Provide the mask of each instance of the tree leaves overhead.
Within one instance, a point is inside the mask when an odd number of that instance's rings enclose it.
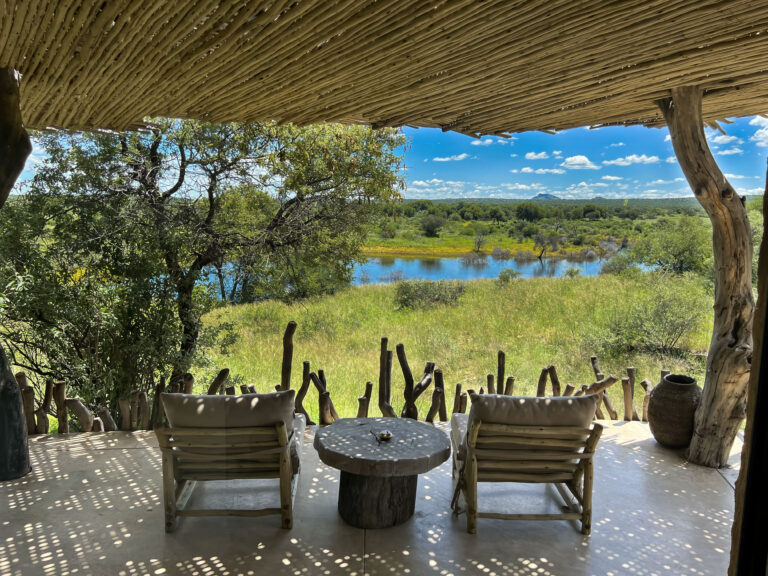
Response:
[[[269,298],[295,298],[334,290],[347,282],[376,204],[398,200],[402,187],[400,147],[405,142],[400,132],[355,126],[328,125],[301,127],[270,124],[208,124],[200,122],[158,119],[142,132],[78,134],[52,132],[35,135],[46,157],[27,189],[0,216],[0,274],[2,333],[11,340],[15,361],[40,374],[66,378],[81,389],[113,400],[130,388],[147,388],[158,374],[171,370],[176,377],[189,369],[197,353],[197,343],[212,340],[201,332],[200,316],[220,298],[235,301]]]

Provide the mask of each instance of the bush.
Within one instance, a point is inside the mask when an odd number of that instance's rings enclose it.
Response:
[[[705,286],[701,279],[692,274],[682,276],[661,272],[646,274],[644,290],[631,302],[619,304],[613,314],[610,327],[595,330],[591,335],[586,335],[587,339],[594,337],[600,341],[595,343],[607,353],[618,353],[630,350],[640,350],[666,353],[681,349],[686,339],[702,328],[707,310],[701,303],[707,301]]]
[[[572,266],[565,270],[564,275],[565,277],[570,278],[575,278],[579,276],[581,272],[580,268],[574,267]]]
[[[397,284],[395,296],[395,302],[399,308],[423,308],[438,305],[452,306],[457,304],[459,299],[466,291],[465,283],[441,280],[436,282],[430,281],[402,281]]]
[[[508,249],[503,249],[499,247],[494,247],[491,253],[491,257],[495,260],[507,260],[511,258],[511,251]]]
[[[521,272],[512,268],[504,268],[499,274],[497,280],[498,284],[502,285],[506,285],[511,281],[521,276]]]
[[[445,221],[442,217],[433,215],[427,215],[420,220],[421,227],[423,232],[426,237],[438,237],[439,232],[445,223]]]

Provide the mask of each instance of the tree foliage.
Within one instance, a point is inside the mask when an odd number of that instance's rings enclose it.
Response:
[[[398,199],[402,186],[397,148],[404,142],[398,131],[334,125],[299,127],[268,124],[214,125],[192,121],[157,120],[146,131],[71,135],[58,132],[37,135],[47,157],[28,188],[3,211],[0,229],[0,326],[12,349],[15,362],[40,375],[67,379],[89,401],[104,395],[111,403],[128,389],[147,389],[158,374],[170,370],[176,378],[191,368],[200,344],[210,343],[215,335],[203,333],[200,318],[221,297],[234,301],[273,298],[290,299],[330,291],[347,282],[376,205]]]

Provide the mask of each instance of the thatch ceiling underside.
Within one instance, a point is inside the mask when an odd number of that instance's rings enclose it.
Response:
[[[709,120],[768,112],[768,1],[644,0],[606,2],[597,0],[458,0],[437,2],[433,0],[285,0],[263,1],[209,0],[166,2],[158,0],[62,0],[18,2],[0,0],[0,66],[13,66],[22,72],[22,113],[29,128],[134,128],[147,116],[192,117],[214,121],[349,122],[440,127],[476,135],[611,124],[662,124],[656,100],[668,96],[671,87],[696,83],[705,89],[704,116]]]

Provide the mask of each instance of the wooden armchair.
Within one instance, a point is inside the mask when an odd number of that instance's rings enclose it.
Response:
[[[293,413],[293,390],[268,394],[248,394],[233,396],[201,396],[181,394],[163,394],[161,398],[169,425],[155,430],[162,453],[163,491],[166,532],[175,531],[178,516],[205,516],[220,515],[257,516],[281,514],[283,528],[291,529],[293,521],[293,502],[300,464],[299,458],[305,425],[304,417]],[[189,509],[186,505],[198,481],[241,479],[266,479],[279,478],[280,494],[280,507],[261,509]]]
[[[532,520],[581,520],[581,533],[589,535],[591,528],[593,472],[593,455],[603,427],[592,422],[597,404],[597,396],[542,398],[509,397],[489,395],[472,395],[472,406],[468,415],[454,413],[451,424],[451,437],[454,450],[453,471],[457,484],[452,506],[457,513],[460,494],[465,494],[468,533],[477,533],[477,518]],[[478,512],[478,482],[552,483],[565,502],[565,512],[548,514],[515,514],[495,512]]]

